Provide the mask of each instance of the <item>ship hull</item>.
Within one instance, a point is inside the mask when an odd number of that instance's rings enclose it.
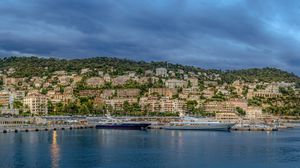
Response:
[[[225,124],[219,123],[221,124],[213,124],[215,125],[208,124],[192,125],[174,125],[164,126],[161,128],[168,130],[191,130],[208,131],[229,131],[232,127],[235,124]]]
[[[116,129],[131,130],[140,130],[145,129],[151,124],[145,123],[140,123],[138,124],[102,124],[96,125],[96,128],[99,129]]]

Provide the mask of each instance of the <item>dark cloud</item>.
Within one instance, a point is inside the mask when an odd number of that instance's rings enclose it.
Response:
[[[300,74],[299,66],[300,62],[299,50],[300,32],[300,23],[299,19],[300,11],[300,3],[295,0],[286,1],[234,0],[223,1],[175,0],[167,0],[163,1],[155,0],[119,0],[115,1],[109,0],[91,0],[87,1],[75,0],[62,0],[58,1],[48,0],[29,0],[25,1],[11,0],[1,0],[0,5],[0,56],[19,55],[31,55],[53,56],[67,58],[80,58],[94,56],[115,56],[126,58],[149,61],[156,60],[163,60],[208,68],[231,69],[272,66]]]

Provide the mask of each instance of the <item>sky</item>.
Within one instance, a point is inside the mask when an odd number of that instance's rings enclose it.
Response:
[[[224,69],[233,69],[274,67],[300,74],[300,1],[296,0],[248,0],[136,0],[0,0],[0,57],[15,56],[35,56],[62,58],[68,59],[75,58],[83,58],[99,56],[107,56],[149,61],[166,61],[205,68]]]

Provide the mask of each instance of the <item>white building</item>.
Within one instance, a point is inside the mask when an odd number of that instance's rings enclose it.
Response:
[[[182,80],[173,79],[169,79],[168,81],[167,79],[165,83],[166,87],[171,88],[177,88],[186,87],[187,86],[187,82]]]
[[[88,79],[87,78],[86,83],[87,85],[93,87],[99,87],[105,84],[105,82],[103,78],[99,77],[92,77]]]
[[[167,74],[167,69],[165,68],[156,68],[156,76],[166,76]]]
[[[34,93],[27,95],[24,99],[24,106],[27,106],[32,114],[39,115],[43,115],[48,113],[48,109],[47,107],[48,101],[46,96],[41,94],[35,93]]]
[[[262,117],[262,108],[260,107],[256,107],[250,106],[252,107],[248,107],[246,111],[246,118],[251,119],[258,119]]]

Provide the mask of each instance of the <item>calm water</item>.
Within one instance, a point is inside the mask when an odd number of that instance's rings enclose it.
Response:
[[[135,168],[147,167],[164,168],[178,167],[189,168],[195,167],[214,168],[222,167],[235,168],[271,168],[284,167],[293,168],[300,167],[300,129],[294,129],[271,133],[263,132],[212,132],[190,131],[177,131],[161,130],[139,131],[105,130],[88,129],[86,130],[73,130],[59,131],[0,134],[0,167],[40,167],[44,168],[51,167],[55,168],[62,167],[80,168],[89,167],[99,167],[118,168],[122,167]]]

